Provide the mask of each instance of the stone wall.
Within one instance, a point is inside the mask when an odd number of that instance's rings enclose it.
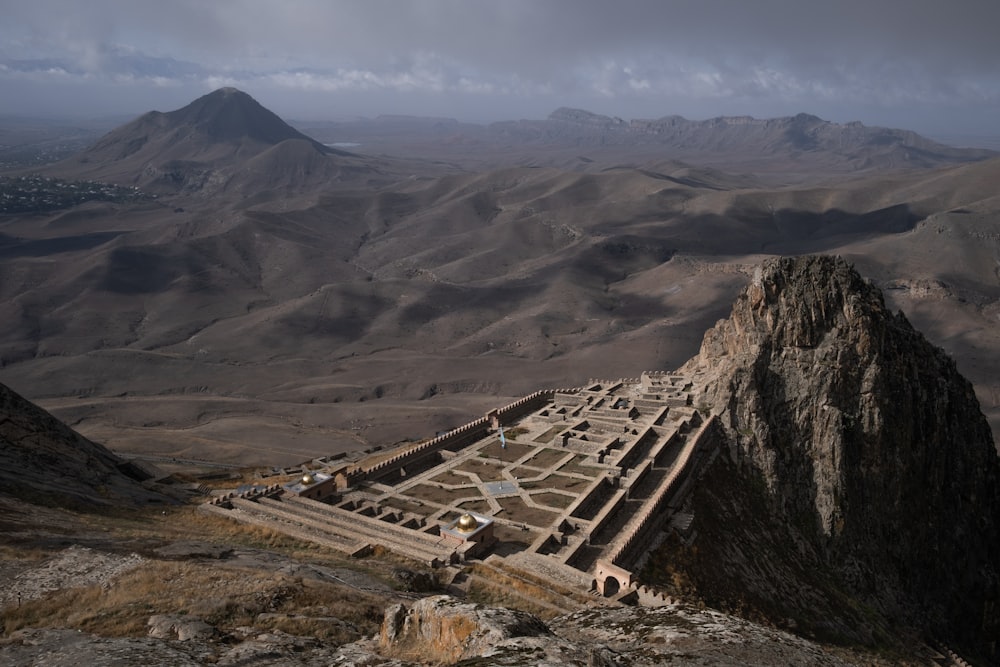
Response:
[[[628,523],[605,557],[608,561],[622,566],[626,565],[635,549],[648,539],[649,525],[652,519],[657,518],[689,471],[689,464],[692,460],[694,452],[703,444],[713,442],[714,431],[717,425],[715,415],[702,424],[700,429],[690,435],[669,474],[655,494],[646,502],[638,514]]]
[[[355,482],[361,479],[378,480],[396,473],[401,468],[431,454],[445,449],[456,451],[474,443],[488,436],[491,429],[491,423],[494,419],[500,424],[512,422],[539,409],[554,397],[557,392],[565,394],[577,391],[572,389],[537,391],[501,408],[492,411],[485,416],[431,439],[408,448],[392,457],[370,467],[362,469],[361,474],[348,481]]]

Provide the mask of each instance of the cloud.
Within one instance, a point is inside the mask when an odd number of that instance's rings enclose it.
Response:
[[[774,109],[819,111],[852,105],[862,109],[919,104],[953,107],[1000,106],[1000,42],[993,33],[1000,22],[1000,4],[994,0],[964,0],[959,4],[928,0],[841,0],[833,4],[798,0],[624,0],[613,4],[603,0],[415,0],[411,2],[334,0],[226,0],[202,1],[36,0],[6,8],[0,31],[0,77],[27,74],[29,61],[50,61],[63,71],[138,86],[210,86],[221,81],[251,89],[254,84],[306,94],[367,94],[377,92],[440,96],[443,109],[458,95],[490,99],[498,112],[544,105],[551,109],[567,100],[596,104],[621,115],[648,110],[728,113]]]

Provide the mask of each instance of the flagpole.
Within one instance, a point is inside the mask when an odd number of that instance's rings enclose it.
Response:
[[[500,473],[500,490],[502,493],[504,480],[503,475],[503,452],[506,448],[506,441],[502,425],[498,425],[500,434],[500,444],[501,448],[500,455],[501,466]]]

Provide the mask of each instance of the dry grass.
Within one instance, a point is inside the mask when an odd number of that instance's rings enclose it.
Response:
[[[337,552],[307,541],[299,540],[269,529],[244,524],[198,510],[197,506],[187,505],[164,509],[98,514],[82,514],[77,518],[84,532],[104,534],[111,540],[122,543],[123,547],[145,552],[169,542],[198,540],[238,547],[266,549],[297,557],[314,557],[346,564],[351,562]]]
[[[545,605],[541,604],[530,594],[521,593],[505,584],[489,581],[479,577],[473,577],[469,588],[468,597],[471,601],[488,606],[506,607],[530,613],[544,620],[554,618],[561,613]]]
[[[588,595],[575,588],[564,586],[547,578],[519,569],[515,572],[505,565],[502,570],[477,564],[472,567],[475,573],[497,583],[502,583],[514,580],[519,582],[525,592],[541,592],[537,597],[556,601],[561,597],[570,598],[589,605],[591,601]]]
[[[59,590],[43,598],[26,602],[19,607],[6,609],[1,616],[6,634],[25,627],[68,627],[105,636],[145,636],[147,619],[154,614],[193,614],[226,633],[243,625],[255,625],[299,633],[304,632],[337,641],[351,641],[376,630],[381,620],[384,598],[347,587],[256,570],[223,567],[194,562],[151,561],[117,579],[109,587],[94,586]],[[266,618],[258,620],[258,614],[269,614]],[[331,616],[341,623],[328,621]]]
[[[471,570],[472,577],[469,593],[470,598],[480,603],[506,606],[531,613],[543,619],[549,619],[572,610],[570,599],[582,605],[589,604],[589,600],[578,592],[522,571],[514,572],[499,569],[483,564],[474,564]]]
[[[202,541],[252,553],[266,551],[301,562],[356,572],[391,587],[398,585],[391,572],[398,567],[413,567],[412,563],[387,554],[358,561],[341,553],[264,528],[243,524],[197,510],[194,505],[173,508],[97,514],[60,512],[58,527],[72,527],[71,535],[86,536],[89,546],[111,552],[137,552],[151,559],[104,589],[95,586],[59,590],[0,613],[0,626],[5,634],[26,626],[65,626],[107,635],[145,635],[147,618],[153,613],[181,613],[198,615],[224,630],[253,620],[254,613],[275,613],[253,625],[332,638],[345,636],[345,625],[329,617],[352,624],[365,633],[373,632],[380,620],[386,595],[362,593],[355,589],[276,575],[271,569],[238,569],[224,561],[157,561],[156,548],[175,542]],[[43,532],[40,542],[24,536],[0,546],[0,579],[12,577],[43,562],[56,554]]]

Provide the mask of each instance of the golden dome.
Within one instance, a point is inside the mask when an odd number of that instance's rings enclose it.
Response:
[[[464,513],[457,521],[455,527],[459,531],[465,533],[470,533],[476,530],[479,526],[478,521],[470,513]]]
[[[316,481],[312,474],[307,472],[302,476],[301,481],[302,485],[307,486],[312,485]]]

